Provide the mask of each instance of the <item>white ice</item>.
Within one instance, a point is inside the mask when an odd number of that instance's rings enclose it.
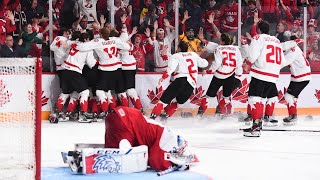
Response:
[[[237,117],[229,117],[224,119],[220,119],[213,117],[206,117],[202,119],[174,117],[167,121],[166,125],[177,131],[186,137],[192,147],[192,151],[197,155],[200,161],[198,165],[191,168],[191,171],[210,176],[214,180],[320,180],[320,132],[300,132],[284,131],[286,132],[263,131],[261,137],[257,138],[253,138],[243,137],[242,132],[238,129],[245,127],[243,123],[237,121]],[[104,123],[100,123],[80,124],[76,122],[67,122],[56,124],[50,124],[44,121],[42,131],[42,167],[64,167],[60,154],[61,151],[74,150],[74,143],[104,143]],[[272,129],[291,129],[320,130],[320,117],[311,117],[301,116],[297,125],[290,127],[285,127],[279,117],[279,126]]]

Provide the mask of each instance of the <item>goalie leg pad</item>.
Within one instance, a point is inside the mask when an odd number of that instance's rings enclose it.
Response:
[[[83,174],[102,173],[128,173],[141,172],[147,170],[148,154],[148,147],[144,145],[136,147],[132,147],[128,149],[104,148],[88,148],[82,149],[82,153],[81,151],[83,161],[82,163],[83,167],[82,172]]]

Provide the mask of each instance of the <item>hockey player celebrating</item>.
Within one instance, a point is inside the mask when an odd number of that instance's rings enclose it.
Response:
[[[69,38],[70,33],[69,30],[66,29],[62,27],[58,35],[53,41],[50,46],[50,50],[54,52],[54,56],[56,67],[56,71],[59,78],[59,82],[61,90],[62,89],[64,89],[62,81],[62,73],[64,69],[63,70],[62,65],[64,61],[68,56],[68,48],[64,47],[63,44],[67,42]],[[50,114],[49,119],[51,119],[54,121],[56,117],[55,117],[57,114],[59,121],[66,119],[63,113],[63,107],[65,102],[58,99],[56,103],[52,114]],[[59,112],[59,114],[56,113]],[[68,96],[70,95],[65,95]]]
[[[260,21],[257,25],[258,29],[257,28],[258,35],[254,36],[252,40],[250,45],[244,45],[244,49],[247,55],[249,60],[252,64],[251,71],[250,69],[251,80],[249,88],[248,108],[249,108],[252,115],[253,123],[251,128],[244,129],[244,136],[256,137],[260,137],[260,131],[262,127],[262,118],[264,110],[264,105],[262,102],[262,98],[267,96],[272,91],[277,90],[276,86],[276,82],[279,77],[280,70],[285,63],[285,59],[280,42],[276,37],[268,35],[269,33],[269,26],[268,22],[264,21]]]
[[[80,50],[90,49],[95,51],[99,58],[97,87],[96,94],[100,102],[100,105],[103,112],[106,112],[111,108],[115,107],[115,101],[111,94],[111,90],[115,90],[115,92],[126,98],[121,99],[122,104],[125,100],[127,100],[125,91],[123,83],[123,79],[121,69],[122,64],[119,57],[118,52],[119,49],[126,50],[128,51],[130,48],[129,44],[120,40],[121,39],[116,37],[110,38],[111,31],[106,28],[102,28],[100,33],[102,38],[95,39],[95,40],[85,44],[83,44],[77,47]]]
[[[119,168],[113,168],[112,172],[117,173],[121,173],[138,172],[146,170],[145,162],[147,162],[150,167],[156,171],[185,170],[189,169],[189,165],[199,162],[196,156],[190,152],[187,141],[167,127],[150,119],[148,119],[137,109],[126,107],[118,107],[107,115],[105,123],[106,128],[105,135],[105,149],[101,148],[94,149],[92,148],[82,149],[81,152],[75,153],[69,153],[70,156],[64,155],[65,162],[68,162],[73,171],[85,173],[97,173],[102,172],[99,165],[108,163],[109,167],[112,159],[116,161],[112,164],[117,164]],[[141,145],[147,146],[147,150],[139,150]],[[121,153],[125,146],[127,140],[127,150]],[[104,173],[108,173],[110,168],[104,168]],[[117,161],[120,157],[122,160]],[[84,153],[89,151],[92,153]]]
[[[96,61],[93,57],[93,52],[88,49],[85,51],[79,51],[77,48],[78,45],[89,41],[89,35],[86,33],[82,33],[79,38],[79,42],[71,44],[71,49],[70,47],[69,55],[62,65],[62,67],[66,70],[62,72],[63,82],[63,86],[64,88],[62,93],[59,97],[58,102],[60,99],[63,108],[64,103],[68,99],[70,94],[74,91],[79,92],[80,100],[80,106],[81,110],[79,116],[79,122],[86,122],[86,115],[88,108],[88,103],[89,91],[87,82],[82,74],[82,69],[86,63],[91,69],[96,63]],[[52,118],[49,122],[58,123],[56,119]]]
[[[308,85],[310,80],[311,80],[311,71],[310,66],[308,61],[305,57],[302,51],[298,46],[298,44],[296,44],[302,42],[296,37],[298,36],[291,36],[290,39],[295,41],[298,42],[294,43],[294,47],[287,45],[291,41],[282,43],[283,45],[283,49],[285,52],[285,57],[287,61],[287,64],[290,65],[291,77],[291,81],[285,95],[285,99],[287,103],[287,105],[289,116],[283,119],[284,126],[285,125],[292,125],[296,123],[297,119],[297,99],[302,90]]]
[[[221,43],[222,44],[218,46],[217,44],[211,42],[206,44],[214,49],[214,53],[215,59],[212,63],[212,65],[208,72],[214,72],[214,76],[212,79],[208,89],[205,96],[202,100],[198,111],[198,115],[202,115],[207,108],[207,97],[214,97],[218,94],[217,93],[221,86],[223,87],[223,96],[218,104],[219,111],[222,115],[231,114],[232,106],[231,99],[232,99],[231,95],[233,90],[236,89],[239,84],[236,82],[240,81],[234,77],[236,76],[240,77],[242,74],[242,66],[243,62],[241,54],[239,48],[236,46],[230,45],[233,43],[233,39],[230,35],[223,33],[220,38]]]
[[[159,79],[159,84],[166,79],[171,75],[173,76],[174,80],[168,87],[164,92],[159,101],[153,109],[150,118],[154,119],[158,116],[163,113],[164,117],[169,117],[173,115],[177,108],[178,104],[182,104],[186,102],[192,94],[197,83],[198,67],[203,68],[208,67],[208,62],[204,59],[200,58],[195,52],[188,52],[188,44],[181,40],[178,47],[178,53],[172,55],[169,59],[167,71],[164,72],[160,80]]]
[[[129,52],[128,50],[121,50],[119,51],[120,57],[122,64],[122,70],[124,81],[124,85],[126,92],[135,108],[136,108],[143,112],[142,105],[139,97],[135,89],[135,78],[137,66],[137,62],[131,52],[133,49],[133,45],[131,44]],[[129,41],[132,36],[137,33],[137,27],[133,27],[133,32],[132,32],[129,37],[128,32],[125,22],[126,22],[126,15],[124,15],[121,19],[123,26],[120,38],[123,42],[125,42]],[[125,97],[120,97],[121,100]],[[129,107],[129,104],[125,105]]]

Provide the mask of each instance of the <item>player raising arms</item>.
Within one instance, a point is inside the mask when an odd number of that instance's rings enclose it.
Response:
[[[269,26],[268,22],[261,20],[257,25],[257,31],[258,35],[254,36],[252,40],[250,45],[244,45],[244,49],[247,55],[249,60],[252,64],[251,71],[250,69],[251,80],[249,88],[248,108],[250,108],[249,112],[251,112],[252,116],[253,123],[251,128],[244,129],[244,136],[255,137],[259,137],[262,126],[262,118],[264,111],[264,105],[262,102],[262,98],[270,95],[270,92],[277,93],[276,81],[278,80],[281,69],[285,63],[285,59],[280,42],[276,37],[268,35],[269,33]]]
[[[285,125],[292,125],[296,123],[297,119],[297,99],[302,90],[308,85],[311,79],[311,71],[310,66],[308,61],[301,50],[298,46],[298,43],[301,42],[297,37],[298,36],[291,36],[290,38],[291,40],[295,40],[297,42],[292,45],[294,46],[290,46],[286,45],[291,42],[290,41],[282,43],[285,56],[288,65],[290,65],[291,77],[291,81],[285,95],[285,99],[287,103],[287,105],[289,116],[283,119],[284,126]]]
[[[129,51],[125,50],[121,50],[119,51],[120,57],[122,64],[122,70],[124,82],[124,85],[126,92],[135,108],[139,109],[142,113],[143,111],[142,105],[138,95],[135,88],[135,77],[137,69],[137,62],[134,56],[132,55],[133,45],[131,45]],[[123,26],[121,32],[120,38],[123,42],[127,42],[133,35],[137,33],[137,27],[134,27],[131,34],[129,35],[128,36],[128,31],[125,23],[127,18],[126,19],[126,14],[121,17],[122,24]],[[121,100],[125,97],[120,97]],[[125,105],[129,107],[129,104]]]
[[[232,106],[231,101],[232,97],[231,96],[233,90],[237,88],[239,84],[238,81],[240,81],[234,77],[242,75],[242,66],[243,62],[241,54],[239,48],[236,46],[230,45],[233,43],[233,39],[230,35],[223,33],[220,38],[220,43],[221,45],[214,47],[214,43],[210,45],[214,48],[214,53],[215,59],[212,63],[211,68],[207,71],[214,72],[214,76],[212,79],[208,89],[206,93],[206,97],[202,99],[198,112],[200,116],[204,113],[207,108],[207,97],[215,97],[217,93],[221,86],[223,87],[223,96],[218,104],[219,111],[223,115],[231,113]],[[209,42],[207,46],[211,44],[209,44]]]
[[[182,104],[186,102],[192,94],[197,83],[198,67],[203,68],[208,67],[208,62],[204,59],[200,58],[195,52],[188,52],[188,44],[182,41],[180,41],[178,48],[178,53],[175,54],[169,57],[168,68],[163,74],[159,81],[159,85],[165,79],[166,79],[171,75],[173,76],[174,80],[168,87],[164,92],[159,101],[153,109],[150,118],[154,119],[162,113],[163,113],[165,117],[169,117],[173,115],[177,108],[178,104]]]

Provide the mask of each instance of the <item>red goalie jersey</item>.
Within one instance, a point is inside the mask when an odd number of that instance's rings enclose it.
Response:
[[[165,170],[169,168],[171,164],[169,160],[165,160],[165,153],[172,151],[181,149],[185,148],[186,144],[183,140],[172,131],[168,128],[163,126],[163,125],[145,117],[139,110],[131,108],[125,107],[119,107],[115,109],[115,112],[109,113],[106,119],[105,148],[119,148],[119,142],[123,139],[127,139],[133,147],[134,146],[144,145],[148,146],[149,154],[148,163],[152,169],[157,170]]]

